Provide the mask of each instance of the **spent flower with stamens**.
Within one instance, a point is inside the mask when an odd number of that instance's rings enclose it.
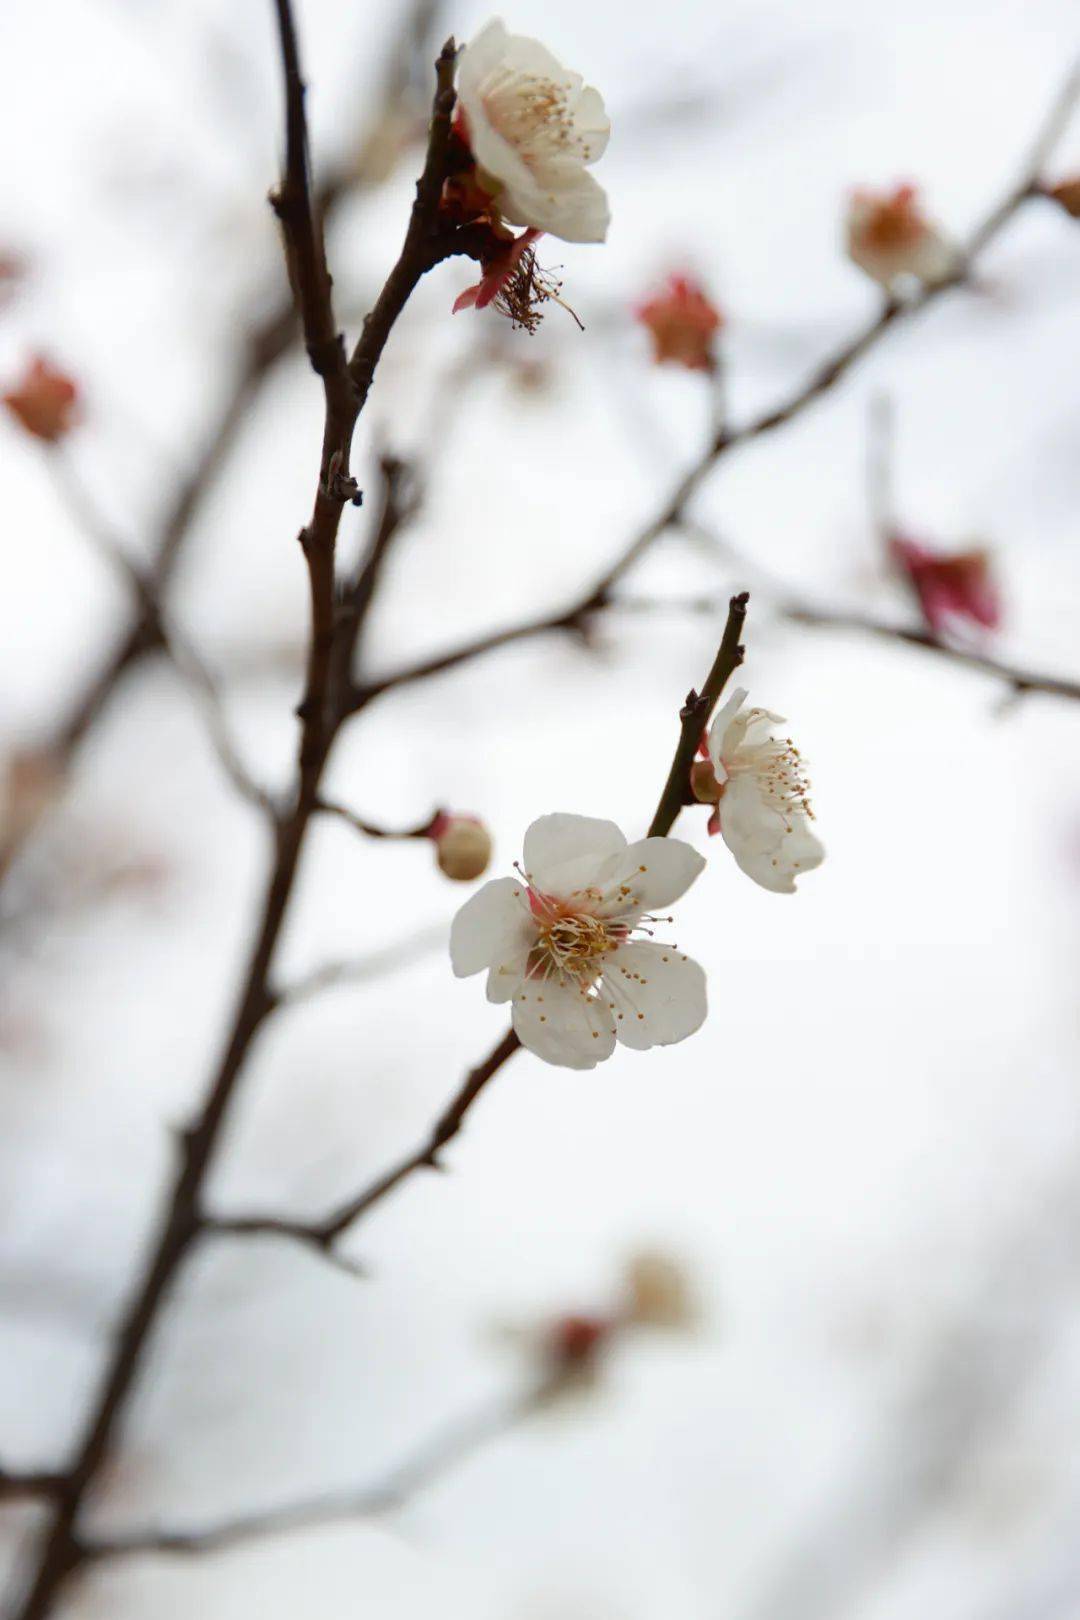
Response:
[[[822,864],[825,850],[813,831],[808,779],[801,756],[789,738],[775,736],[774,727],[784,724],[783,717],[759,708],[743,709],[748,691],[738,688],[716,715],[701,745],[702,758],[691,770],[691,785],[698,800],[716,806],[709,821],[709,833],[720,833],[741,869],[767,890],[784,893],[794,892],[796,877]]]
[[[891,295],[910,277],[928,286],[947,279],[956,266],[956,250],[939,227],[923,213],[916,187],[909,183],[900,183],[891,191],[878,192],[861,187],[851,192],[845,226],[847,252],[851,260]]]
[[[587,1070],[611,1055],[617,1041],[637,1050],[679,1042],[698,1030],[707,1012],[704,971],[673,944],[657,942],[652,925],[671,922],[654,913],[682,896],[706,864],[690,846],[673,838],[649,838],[630,844],[612,822],[568,814],[552,814],[533,822],[526,835],[521,876],[492,880],[467,902],[454,918],[450,945],[453,970],[459,978],[486,971],[488,1000],[512,1003],[513,1027],[523,1044],[547,1062]]]
[[[508,33],[500,19],[490,21],[464,49],[457,79],[458,105],[457,133],[475,160],[475,182],[491,197],[493,212],[505,222],[546,232],[571,242],[599,242],[605,239],[610,217],[605,193],[587,169],[603,154],[611,129],[600,94],[566,68],[536,39]]]

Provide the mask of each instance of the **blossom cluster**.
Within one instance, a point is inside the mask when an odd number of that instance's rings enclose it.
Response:
[[[513,1027],[523,1045],[550,1064],[591,1070],[620,1044],[637,1051],[679,1042],[698,1031],[708,1011],[704,971],[673,941],[658,940],[656,931],[672,921],[666,909],[680,899],[705,869],[705,859],[684,840],[651,836],[631,843],[613,822],[558,812],[541,817],[528,828],[518,875],[491,880],[465,903],[454,920],[450,944],[452,967],[459,978],[485,972],[488,1001],[511,1004]],[[805,769],[793,744],[772,734],[779,717],[761,709],[745,709],[746,691],[738,690],[701,741],[702,759],[692,775],[695,796],[713,807],[708,830],[721,834],[741,869],[767,890],[793,893],[797,876],[819,865],[825,852],[813,831]]]

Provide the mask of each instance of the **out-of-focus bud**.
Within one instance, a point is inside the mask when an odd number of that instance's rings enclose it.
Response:
[[[673,1257],[659,1252],[642,1252],[632,1257],[626,1266],[627,1320],[636,1325],[668,1330],[683,1330],[692,1326],[698,1318],[684,1270]]]
[[[916,187],[904,182],[890,191],[877,192],[859,187],[851,193],[845,225],[847,253],[853,262],[891,294],[904,278],[914,278],[927,286],[947,279],[956,265],[956,250],[939,227],[924,214]]]
[[[455,881],[470,882],[481,876],[489,865],[492,853],[492,838],[486,826],[477,818],[467,815],[442,812],[434,819],[428,832],[435,845],[437,864],[444,875]]]
[[[936,636],[958,621],[971,623],[990,630],[998,629],[1002,616],[1001,597],[988,552],[980,548],[954,553],[939,553],[899,535],[890,540],[889,548],[892,559],[915,593],[928,628]]]
[[[1072,219],[1080,219],[1080,174],[1060,182],[1054,186],[1046,188],[1046,195],[1059,204]]]
[[[575,1371],[586,1365],[591,1365],[601,1348],[605,1346],[613,1331],[613,1323],[609,1318],[568,1315],[558,1319],[552,1324],[549,1341],[549,1354],[558,1369]]]
[[[48,443],[56,443],[66,435],[75,424],[79,391],[73,380],[40,355],[30,363],[20,383],[3,395],[3,402],[28,433]]]
[[[724,324],[724,317],[696,280],[684,274],[671,274],[659,292],[635,308],[635,318],[649,330],[653,346],[653,357],[656,363],[673,363],[691,370],[712,371],[716,364],[714,339]]]

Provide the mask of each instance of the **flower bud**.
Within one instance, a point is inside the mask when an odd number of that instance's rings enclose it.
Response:
[[[670,1256],[655,1252],[643,1252],[631,1258],[626,1269],[626,1284],[629,1297],[627,1312],[628,1320],[638,1325],[670,1330],[684,1329],[692,1325],[696,1316],[686,1276],[681,1266]]]
[[[985,629],[997,629],[1001,623],[1002,609],[1000,594],[987,550],[979,548],[953,553],[936,552],[923,545],[900,536],[893,536],[889,548],[892,559],[914,591],[928,628],[936,636],[958,621],[966,621]]]
[[[1072,219],[1080,219],[1080,174],[1069,178],[1046,190],[1046,195],[1058,203]]]
[[[19,385],[3,395],[3,402],[29,433],[47,443],[57,443],[74,425],[79,390],[73,380],[40,356],[31,361]]]
[[[476,817],[454,813],[441,813],[432,824],[428,834],[435,843],[437,864],[444,875],[455,881],[470,882],[481,876],[489,864],[492,852],[492,838],[486,826]]]
[[[712,340],[724,324],[724,318],[699,283],[685,275],[673,273],[659,292],[636,308],[635,316],[652,336],[654,362],[677,364],[691,370],[712,371],[716,362]]]
[[[568,1315],[553,1322],[550,1333],[549,1352],[556,1365],[567,1370],[577,1369],[592,1362],[611,1334],[612,1322],[606,1318]]]
[[[938,226],[923,213],[916,187],[906,182],[882,193],[859,187],[851,195],[845,225],[847,252],[853,262],[890,294],[898,280],[913,278],[930,285],[947,279],[956,264],[956,253]]]

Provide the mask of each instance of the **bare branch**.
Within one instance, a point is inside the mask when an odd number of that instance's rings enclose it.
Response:
[[[444,812],[438,808],[422,822],[406,829],[392,829],[363,819],[343,804],[320,797],[315,806],[316,811],[342,820],[359,833],[369,838],[392,840],[421,840],[430,837],[432,826]]]
[[[654,516],[641,527],[602,575],[577,600],[552,613],[489,632],[441,654],[392,671],[388,676],[360,685],[353,694],[353,708],[360,710],[388,691],[443,673],[515,642],[559,631],[581,632],[591,616],[606,605],[615,586],[669,529],[683,521],[692,498],[719,462],[734,450],[793,422],[830,391],[897,325],[920,313],[969,281],[977,258],[1028,199],[1039,195],[1041,169],[1073,110],[1080,91],[1080,66],[1070,74],[1054,101],[1019,179],[1012,185],[973,232],[949,277],[926,286],[910,300],[887,299],[873,318],[784,401],[740,427],[721,430],[676,485]]]

